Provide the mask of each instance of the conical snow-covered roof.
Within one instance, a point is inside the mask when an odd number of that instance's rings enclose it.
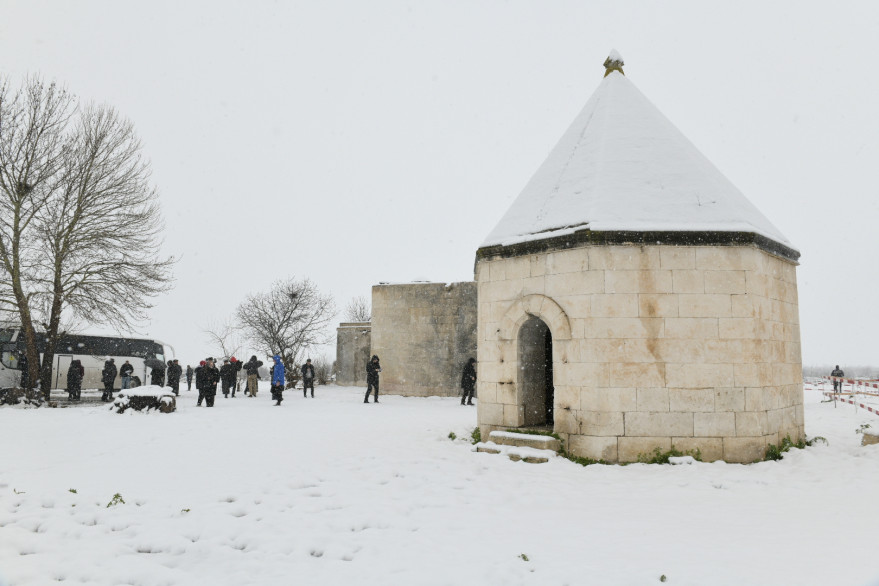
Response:
[[[785,236],[764,216],[743,195],[621,72],[622,59],[614,53],[605,64],[609,71],[603,81],[527,185],[483,243],[482,248],[515,245],[587,231],[594,233],[647,233],[754,234],[757,241],[794,260],[800,255]]]

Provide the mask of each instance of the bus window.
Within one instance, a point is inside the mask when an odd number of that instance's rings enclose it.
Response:
[[[2,362],[2,365],[8,368],[13,369],[19,369],[19,364],[18,355],[16,351],[3,351],[0,355],[0,362]]]

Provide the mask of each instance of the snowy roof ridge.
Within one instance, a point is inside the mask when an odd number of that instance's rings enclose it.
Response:
[[[610,71],[509,209],[483,243],[482,247],[516,244],[575,231],[681,232],[746,232],[761,236],[799,254],[788,240],[620,71]]]

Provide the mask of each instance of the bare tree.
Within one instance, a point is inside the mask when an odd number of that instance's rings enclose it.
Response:
[[[243,346],[243,341],[240,336],[240,332],[228,320],[223,322],[210,322],[207,327],[202,329],[208,341],[209,346],[219,351],[219,355],[225,357],[230,357],[240,353]]]
[[[315,371],[315,382],[319,385],[327,385],[331,380],[333,372],[333,363],[325,355],[321,354],[312,360]]]
[[[6,270],[27,342],[32,381],[37,352],[35,344],[27,339],[35,321],[40,321],[48,339],[41,367],[41,388],[48,397],[54,354],[64,315],[77,322],[109,325],[120,331],[131,330],[135,322],[144,318],[154,296],[170,288],[173,258],[160,258],[162,222],[156,192],[150,185],[150,169],[132,125],[109,107],[91,105],[77,110],[73,124],[69,112],[73,98],[31,78],[24,84],[28,100],[32,112],[56,111],[51,130],[57,134],[49,144],[34,148],[34,167],[41,170],[40,182],[15,175],[21,164],[5,153],[26,150],[34,140],[27,135],[40,131],[14,112],[9,116],[0,108],[0,124],[11,136],[0,138],[0,182],[4,206],[12,207],[32,194],[27,213],[28,231],[17,236],[21,244],[0,250]],[[27,275],[14,266],[28,265]],[[38,307],[46,308],[38,316],[33,314]]]
[[[26,79],[19,90],[12,90],[8,78],[0,77],[0,267],[0,307],[5,319],[16,317],[23,331],[29,368],[28,378],[32,383],[38,379],[39,361],[31,306],[34,295],[43,293],[33,276],[46,271],[40,263],[42,254],[38,233],[39,216],[52,199],[70,145],[66,129],[74,110],[74,97],[53,83],[46,84],[36,77]]]
[[[369,322],[371,319],[371,310],[369,302],[362,296],[358,296],[351,299],[351,300],[345,309],[345,317],[348,322]]]
[[[334,301],[331,296],[320,293],[310,279],[298,280],[292,278],[275,282],[270,291],[250,295],[237,307],[236,320],[241,326],[244,334],[253,345],[269,355],[279,355],[288,375],[288,381],[295,381],[295,365],[299,363],[302,353],[309,348],[326,343],[332,338],[327,329],[336,314]]]

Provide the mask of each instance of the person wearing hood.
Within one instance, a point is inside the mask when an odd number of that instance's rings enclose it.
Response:
[[[281,402],[283,399],[283,392],[285,384],[285,368],[278,354],[273,356],[274,366],[272,370],[272,385],[271,389],[272,399],[276,401],[275,406],[280,406]]]
[[[243,363],[234,356],[230,357],[230,362],[234,370],[234,378],[232,388],[232,397],[235,397],[236,393],[239,389],[239,384],[240,372],[243,367]]]
[[[374,403],[378,403],[379,385],[379,374],[381,370],[379,358],[374,354],[366,366],[368,388],[365,396],[364,403],[368,403],[370,392],[374,389]]]
[[[837,364],[830,374],[833,379],[833,388],[834,392],[842,392],[842,377],[844,377],[844,371],[839,368]]]
[[[102,373],[102,381],[104,385],[104,391],[102,395],[102,401],[113,401],[113,389],[117,372],[117,368],[113,358],[109,358],[105,363]]]
[[[72,360],[67,371],[67,391],[69,396],[69,400],[81,400],[81,385],[84,375],[84,368],[81,364],[80,360]],[[103,396],[101,400],[105,400]]]
[[[245,371],[247,375],[247,385],[245,391],[245,395],[248,396],[255,397],[258,390],[258,384],[259,374],[258,369],[263,365],[263,361],[258,361],[256,356],[254,354],[244,366]]]
[[[476,380],[476,371],[475,367],[476,359],[471,357],[468,361],[463,370],[461,384],[463,392],[461,401],[461,405],[473,405],[472,401]]]
[[[160,366],[153,366],[150,373],[151,381],[151,385],[163,387],[165,376],[165,370],[164,365]]]

